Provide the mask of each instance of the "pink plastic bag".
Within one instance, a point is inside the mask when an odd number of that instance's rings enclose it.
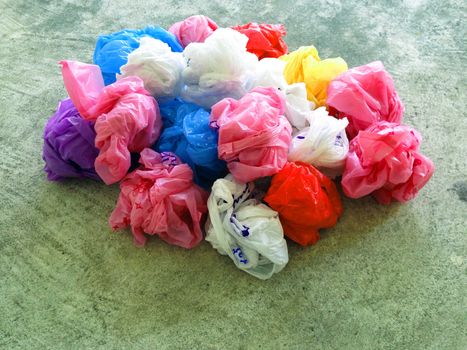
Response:
[[[359,198],[369,194],[373,195],[380,204],[388,204],[392,201],[406,202],[414,198],[418,192],[430,179],[434,171],[434,163],[419,152],[421,137],[416,130],[408,126],[385,122],[379,122],[360,132],[351,142],[345,168],[342,179],[342,186],[345,194],[352,198]]]
[[[121,192],[116,207],[110,216],[109,223],[113,230],[121,229],[130,225],[132,230],[135,244],[141,246],[145,244],[147,239],[144,234],[157,235],[167,243],[187,248],[194,248],[203,238],[201,227],[202,215],[208,211],[206,205],[208,194],[194,183],[191,168],[186,164],[181,164],[178,158],[173,154],[169,152],[158,153],[150,149],[144,149],[141,153],[140,163],[141,167],[127,175],[120,185]]]
[[[193,42],[202,42],[218,28],[217,24],[213,20],[206,16],[202,15],[194,15],[174,24],[169,28],[169,32],[175,35],[182,44],[183,48],[184,47]]]
[[[211,125],[219,128],[218,152],[219,158],[227,161],[229,170],[236,180],[245,183],[258,178],[275,174],[286,164],[288,150],[291,140],[291,128],[290,124],[284,115],[285,111],[285,101],[283,95],[276,89],[272,87],[257,87],[238,100],[226,98],[214,105],[211,112]]]
[[[329,106],[330,113],[340,118],[348,117],[349,124],[346,130],[350,140],[357,135],[359,130],[363,130],[372,124],[381,121],[385,121],[401,123],[404,111],[404,107],[395,89],[392,78],[379,60],[365,65],[350,69],[332,80],[327,90],[326,104]]]
[[[130,152],[138,152],[154,143],[159,136],[162,124],[157,103],[144,88],[143,81],[137,77],[130,77],[124,78],[110,85],[104,87],[102,76],[98,66],[70,61],[62,61],[62,73],[65,85],[70,97],[83,118],[94,121],[96,134],[95,145],[101,151],[96,159],[95,164],[96,171],[106,184],[111,184],[119,181],[125,176],[130,166],[131,161]]]

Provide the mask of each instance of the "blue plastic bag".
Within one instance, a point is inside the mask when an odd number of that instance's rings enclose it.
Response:
[[[149,26],[143,29],[127,29],[117,32],[103,35],[99,35],[96,45],[93,58],[94,64],[100,66],[106,86],[116,81],[116,74],[120,72],[120,67],[127,63],[128,58],[128,54],[140,46],[140,38],[146,36],[158,39],[169,45],[172,51],[182,53],[183,49],[177,38],[171,33],[160,27]]]
[[[161,114],[163,119],[164,127],[160,137],[154,148],[160,152],[173,152],[184,162],[188,164],[193,170],[195,183],[206,189],[210,189],[213,183],[216,179],[224,177],[227,173],[226,163],[218,158],[217,144],[218,142],[218,131],[209,127],[210,119],[210,113],[206,110],[196,105],[182,101],[177,99],[160,105]]]

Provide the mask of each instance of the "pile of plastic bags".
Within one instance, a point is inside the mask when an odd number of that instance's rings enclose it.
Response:
[[[304,246],[317,243],[320,229],[332,228],[344,212],[336,182],[340,182],[345,195],[353,199],[372,195],[378,203],[405,202],[413,199],[434,173],[434,164],[420,152],[421,136],[414,128],[402,124],[404,107],[395,89],[393,80],[380,61],[349,69],[341,57],[321,59],[315,46],[303,46],[290,53],[284,39],[286,32],[284,25],[250,23],[221,29],[210,17],[196,15],[176,23],[167,30],[152,26],[141,29],[126,29],[112,34],[100,35],[97,41],[92,64],[69,61],[61,61],[64,84],[69,96],[59,102],[56,112],[45,125],[43,156],[48,180],[55,181],[70,178],[90,178],[108,184],[119,183],[121,192],[109,222],[114,231],[130,226],[136,245],[144,246],[148,235],[156,235],[168,243],[185,248],[194,248],[205,238],[220,254],[228,256],[238,268],[260,279],[267,279],[284,268],[289,260],[285,237]]]

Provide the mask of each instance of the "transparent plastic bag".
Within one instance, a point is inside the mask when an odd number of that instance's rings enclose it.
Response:
[[[247,37],[229,28],[218,29],[207,38],[204,43],[191,43],[184,49],[184,55],[187,60],[187,68],[182,72],[185,85],[181,96],[183,100],[194,103],[205,108],[209,108],[216,103],[224,98],[229,97],[239,99],[251,88],[258,61],[256,56],[246,51]]]

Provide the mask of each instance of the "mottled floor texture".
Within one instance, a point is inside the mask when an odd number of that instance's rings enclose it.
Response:
[[[86,1],[0,0],[0,349],[406,349],[466,349],[466,257],[467,189],[466,2],[459,0],[362,1],[358,0],[272,1],[199,0],[166,2],[143,0]],[[236,269],[229,259],[219,255],[206,243],[189,252],[152,239],[145,249],[134,248],[129,232],[112,234],[106,222],[118,196],[118,186],[109,187],[90,181],[47,182],[42,170],[41,149],[43,126],[59,100],[66,96],[57,61],[71,58],[90,63],[97,34],[156,23],[164,27],[196,12],[208,15],[224,26],[250,21],[281,22],[288,28],[287,42],[292,50],[303,44],[315,44],[323,57],[343,56],[352,67],[380,58],[396,80],[397,89],[406,106],[405,121],[420,130],[424,136],[423,151],[438,167],[432,180],[414,201],[406,205],[378,206],[371,198],[344,201],[346,211],[335,229],[325,231],[319,244],[306,249],[289,243],[290,262],[283,272],[268,281],[260,281]]]

